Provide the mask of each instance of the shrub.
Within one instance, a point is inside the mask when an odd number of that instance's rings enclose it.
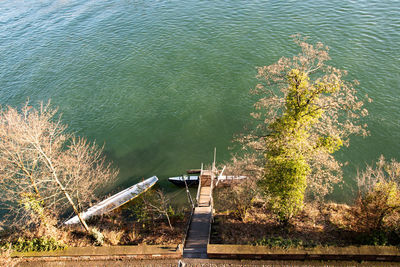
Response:
[[[93,237],[94,243],[97,246],[102,246],[104,243],[104,236],[99,230],[95,228],[91,228],[90,231],[90,235],[92,239]]]
[[[360,173],[358,177],[359,193],[352,211],[355,219],[354,222],[354,229],[364,232],[374,232],[394,230],[398,230],[400,221],[399,213],[400,209],[400,190],[399,186],[400,170],[400,163],[393,160],[389,163],[386,162],[382,155],[374,168],[368,165],[364,172]]]
[[[13,250],[20,252],[43,251],[50,251],[54,250],[65,249],[66,245],[59,241],[51,237],[38,237],[40,238],[35,238],[28,240],[29,239],[18,238],[16,241],[9,243],[4,244],[1,246],[3,250],[4,249],[10,248]]]
[[[105,239],[107,239],[111,245],[118,245],[121,241],[122,238],[124,234],[124,231],[121,230],[117,231],[112,230],[110,231],[103,231]]]
[[[282,248],[286,249],[291,248],[304,247],[303,241],[298,239],[289,239],[291,238],[286,239],[280,236],[276,237],[265,238],[265,237],[254,242],[252,245],[263,246],[267,246],[271,248]]]
[[[226,211],[233,214],[236,217],[242,221],[247,222],[247,214],[248,210],[252,207],[253,201],[257,194],[255,182],[249,179],[238,184],[233,184],[229,187],[220,189],[216,191],[217,193],[215,200],[216,208],[220,211]]]

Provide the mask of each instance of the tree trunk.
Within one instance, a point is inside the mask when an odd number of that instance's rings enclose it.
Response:
[[[48,166],[49,167],[52,174],[53,178],[56,183],[60,188],[63,193],[72,207],[83,227],[89,234],[90,230],[84,219],[81,216],[77,208],[69,194],[66,190],[62,183],[59,180],[55,169],[51,161],[40,147],[35,145],[35,146],[46,161]]]
[[[172,225],[169,217],[168,212],[165,212],[166,217],[169,225],[170,229],[173,230],[173,226]]]

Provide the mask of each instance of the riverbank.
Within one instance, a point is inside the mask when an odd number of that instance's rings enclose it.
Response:
[[[310,248],[318,246],[333,246],[338,247],[368,245],[397,245],[399,240],[397,234],[392,231],[362,231],[357,228],[355,214],[351,206],[343,204],[331,203],[324,204],[306,203],[302,212],[292,218],[290,224],[284,225],[281,224],[274,213],[267,209],[260,203],[255,203],[247,212],[245,221],[237,216],[233,213],[221,212],[215,214],[210,243],[215,244],[262,245],[271,247],[290,248],[296,248],[301,247]]]

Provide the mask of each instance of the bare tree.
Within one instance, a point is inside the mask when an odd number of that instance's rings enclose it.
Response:
[[[152,192],[148,192],[144,195],[143,199],[144,205],[148,212],[157,214],[166,218],[169,226],[171,230],[173,230],[173,226],[172,226],[169,214],[170,205],[170,201],[169,200],[166,196],[163,191],[159,190],[158,190],[153,193]]]
[[[244,180],[235,182],[231,182],[228,186],[221,186],[215,189],[215,207],[217,211],[223,212],[227,212],[232,213],[236,217],[244,222],[248,222],[248,211],[253,207],[253,202],[256,198],[258,194],[256,184],[256,179],[249,178]]]
[[[57,110],[51,108],[49,104],[45,105],[41,103],[39,109],[32,108],[27,102],[20,112],[11,106],[1,110],[0,115],[0,194],[10,217],[14,222],[19,219],[30,218],[35,214],[44,220],[46,215],[53,212],[59,214],[64,212],[67,207],[72,208],[79,218],[83,227],[89,232],[89,228],[79,214],[81,209],[95,197],[95,191],[114,179],[118,172],[107,163],[102,155],[103,148],[99,148],[95,143],[91,144],[84,138],[77,137],[71,133],[67,132],[67,126],[62,123],[60,116],[56,116]]]
[[[263,177],[264,171],[263,161],[263,157],[259,157],[256,153],[245,153],[240,155],[233,155],[230,161],[223,164],[225,167],[224,174],[232,176],[241,176],[243,175],[254,181],[256,181]]]

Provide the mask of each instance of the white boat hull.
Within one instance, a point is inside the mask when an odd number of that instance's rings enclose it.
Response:
[[[102,201],[85,211],[80,214],[81,218],[85,220],[93,216],[102,215],[111,211],[119,207],[140,195],[142,193],[146,191],[154,185],[158,180],[157,176],[153,176],[122,191]],[[64,223],[68,225],[75,224],[79,223],[79,219],[78,216],[75,216]]]

